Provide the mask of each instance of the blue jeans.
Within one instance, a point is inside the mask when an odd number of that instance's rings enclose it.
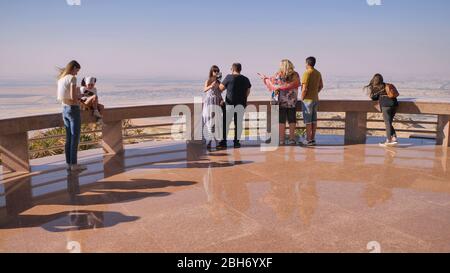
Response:
[[[80,140],[81,122],[80,110],[80,106],[76,105],[64,105],[63,108],[63,114],[62,112],[66,134],[66,141],[65,146],[66,164],[77,164],[77,157],[78,145]]]

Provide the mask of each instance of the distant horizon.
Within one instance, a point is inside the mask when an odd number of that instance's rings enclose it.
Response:
[[[76,76],[80,81],[82,77],[89,76],[95,76],[103,81],[105,80],[113,82],[118,81],[128,81],[132,80],[141,81],[159,81],[163,80],[168,81],[200,81],[202,82],[207,79],[207,75],[190,77],[186,76],[180,76],[176,77],[168,75],[155,76],[155,75],[122,75],[111,74],[107,75],[95,74],[86,74],[81,72]],[[26,83],[33,83],[37,82],[44,83],[52,83],[57,81],[57,73],[50,75],[30,75],[4,76],[0,75],[0,86],[4,83],[10,82],[19,83],[21,82]],[[390,73],[388,74],[384,74],[385,78],[391,78],[394,80],[402,81],[409,80],[446,81],[450,81],[450,74],[448,75],[420,74],[402,74]],[[324,74],[324,80],[357,80],[364,79],[369,81],[374,74],[379,72],[376,72],[372,74],[339,75],[333,74]],[[242,74],[250,78],[259,79],[258,75],[255,73],[250,74],[243,71]],[[300,73],[305,70],[295,69]],[[277,72],[274,69],[272,73]],[[269,71],[267,75],[271,75]],[[223,74],[226,75],[227,71]]]
[[[310,1],[298,0],[245,2],[233,0],[212,5],[206,1],[188,1],[174,0],[166,1],[82,0],[80,6],[69,6],[65,0],[45,1],[20,0],[16,1],[1,0],[0,8],[0,79],[44,79],[56,76],[56,66],[63,66],[72,59],[78,60],[82,65],[81,75],[92,75],[111,78],[204,79],[211,65],[218,64],[224,73],[228,72],[232,63],[237,61],[243,63],[243,74],[253,77],[259,72],[270,74],[275,72],[281,59],[288,58],[293,62],[299,72],[304,71],[304,59],[311,55],[318,58],[318,69],[327,77],[369,77],[378,72],[390,77],[447,77],[450,73],[450,19],[448,15],[450,0],[382,0],[380,6],[370,6],[366,0],[350,0],[346,1],[324,0]]]

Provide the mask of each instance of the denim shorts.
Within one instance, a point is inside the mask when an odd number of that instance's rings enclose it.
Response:
[[[302,101],[302,111],[303,115],[304,123],[305,124],[317,123],[318,101]]]

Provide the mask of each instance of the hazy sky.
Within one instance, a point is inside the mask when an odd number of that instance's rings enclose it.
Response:
[[[318,57],[318,68],[328,75],[359,76],[379,72],[392,75],[410,75],[433,74],[440,76],[450,75],[450,0],[381,0],[382,6],[369,6],[366,0],[294,0],[290,1],[236,0],[221,1],[179,0],[81,0],[81,6],[69,6],[65,0],[0,0],[0,78],[36,78],[54,76],[56,66],[62,66],[74,58],[81,63],[84,74],[119,77],[154,77],[189,78],[205,77],[211,64],[217,64],[227,72],[232,62],[238,61],[243,64],[244,73],[252,75],[256,72],[273,73],[281,59],[288,58],[302,71],[305,57],[312,55]]]

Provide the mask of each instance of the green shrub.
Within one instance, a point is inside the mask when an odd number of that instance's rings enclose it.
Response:
[[[65,143],[65,128],[59,127],[37,133],[39,134],[34,137],[38,138],[55,136],[51,138],[39,139],[34,140],[30,139],[29,143],[30,157],[31,159],[37,158],[55,155],[64,153],[64,147],[62,147]],[[81,128],[80,143],[79,150],[86,150],[98,147],[98,144],[83,144],[83,142],[91,142],[100,140],[100,133],[82,133],[85,132],[94,131],[100,128],[97,124],[82,124]]]

